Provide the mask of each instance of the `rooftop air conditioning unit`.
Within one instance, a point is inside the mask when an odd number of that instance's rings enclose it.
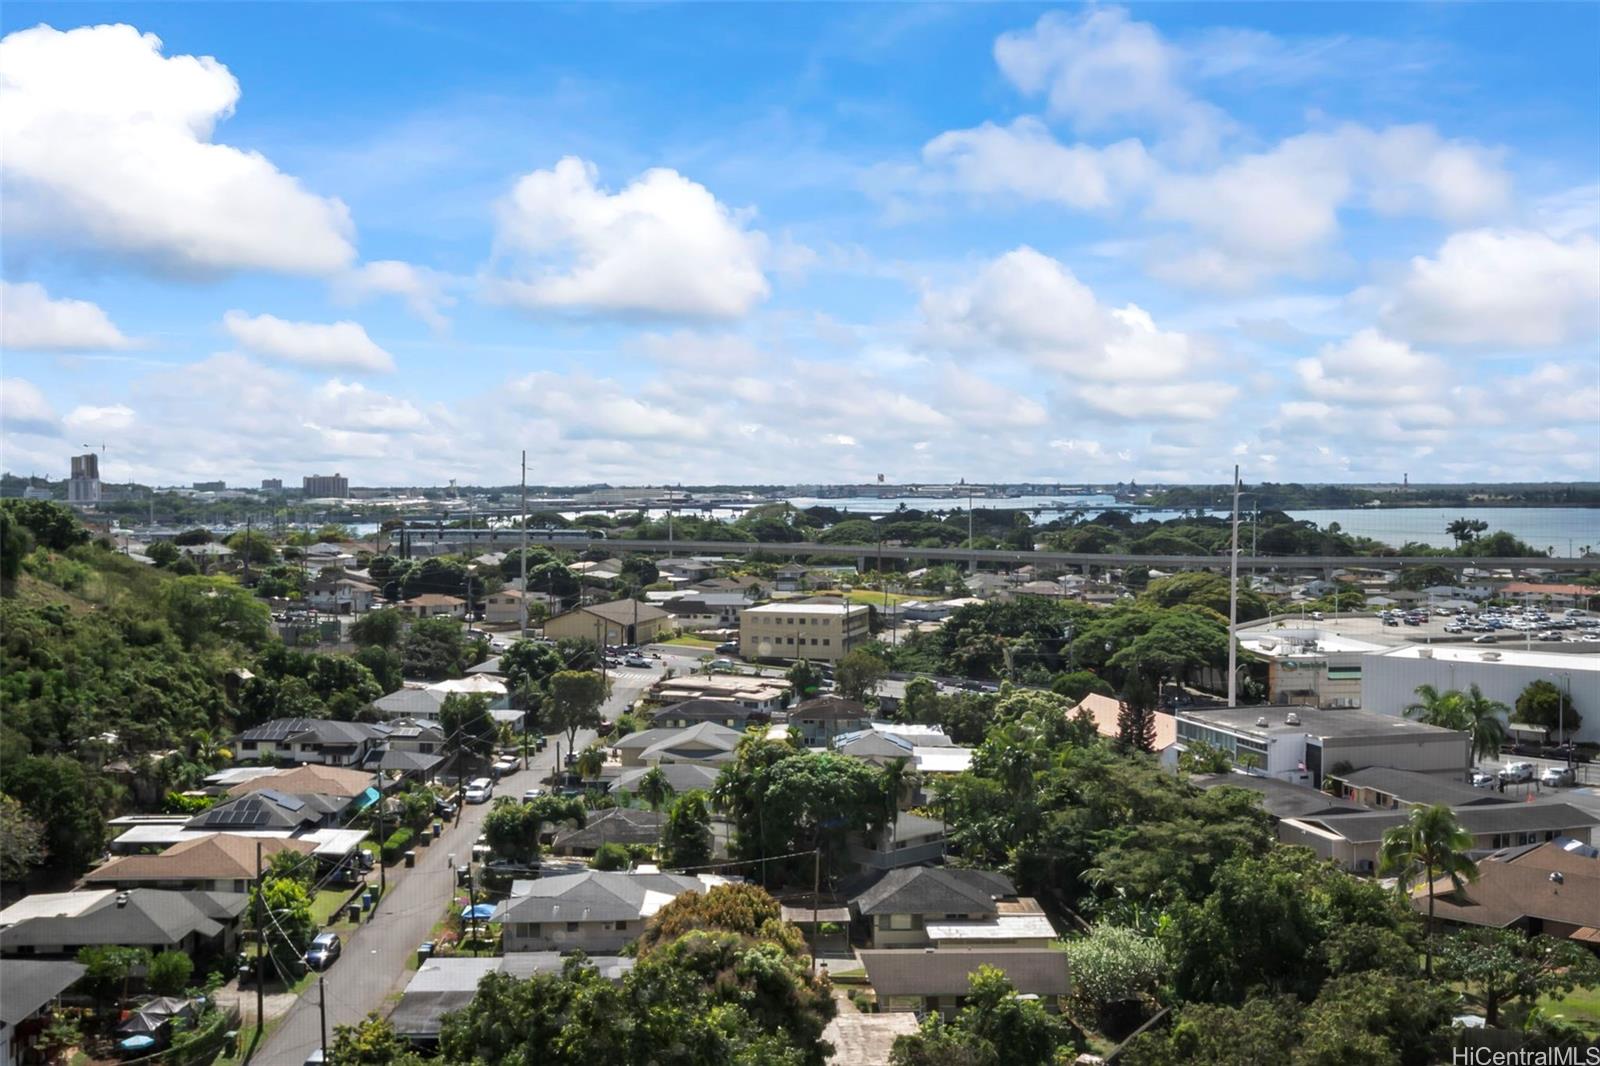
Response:
[[[1296,726],[1301,724],[1301,720],[1297,713],[1291,712],[1286,715],[1285,724],[1291,726]]]
[[[1256,725],[1263,728],[1268,726],[1268,720],[1265,716],[1261,716],[1256,720]]]
[[[1425,647],[1418,650],[1419,658],[1428,659],[1433,658],[1433,649]]]
[[[1486,651],[1480,654],[1483,661],[1495,662],[1500,661],[1501,657],[1500,651]]]

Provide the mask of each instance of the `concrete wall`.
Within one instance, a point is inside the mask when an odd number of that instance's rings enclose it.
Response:
[[[1452,733],[1447,735],[1416,737],[1406,735],[1380,739],[1356,738],[1352,739],[1328,738],[1323,745],[1322,773],[1328,774],[1337,763],[1348,762],[1355,768],[1374,766],[1423,772],[1463,770],[1470,764],[1470,736]]]
[[[1546,680],[1565,690],[1570,686],[1573,705],[1584,718],[1574,736],[1577,741],[1600,742],[1600,670],[1584,669],[1583,660],[1593,660],[1591,655],[1572,655],[1572,667],[1532,665],[1503,661],[1432,659],[1370,654],[1363,663],[1362,708],[1384,714],[1403,714],[1405,707],[1416,701],[1415,690],[1419,685],[1430,684],[1441,690],[1464,690],[1476,683],[1486,697],[1513,707],[1518,696],[1534,680]]]
[[[569,923],[564,921],[533,923],[510,922],[503,925],[503,950],[507,952],[534,951],[551,951],[572,952],[580,949],[589,954],[614,954],[641,934],[644,926],[643,920],[626,921],[620,930],[615,922],[585,922]],[[576,929],[569,929],[569,925],[576,925]]]

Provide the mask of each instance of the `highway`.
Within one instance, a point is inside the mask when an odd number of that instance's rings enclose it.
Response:
[[[530,544],[578,549],[615,545],[618,551],[732,555],[760,553],[785,557],[816,556],[856,559],[911,559],[931,562],[1037,564],[1071,567],[1121,567],[1138,564],[1165,570],[1227,567],[1227,555],[1149,555],[1114,553],[1107,554],[985,549],[908,547],[873,544],[845,544],[586,538],[571,535],[543,536],[530,531],[526,538]],[[1427,565],[1452,570],[1475,568],[1520,570],[1529,567],[1578,572],[1600,571],[1600,558],[1475,558],[1444,556],[1254,556],[1240,553],[1240,571],[1277,570],[1322,571],[1345,568],[1388,569]],[[521,536],[516,530],[407,530],[404,552],[412,545],[464,545],[491,542],[502,547],[514,546]]]

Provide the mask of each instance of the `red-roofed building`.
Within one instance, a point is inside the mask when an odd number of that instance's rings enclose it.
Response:
[[[1590,602],[1600,598],[1600,589],[1574,584],[1550,584],[1527,582],[1512,582],[1503,587],[1498,594],[1502,598],[1512,600],[1521,604],[1568,608],[1589,606]]]
[[[1118,719],[1120,704],[1117,699],[1097,694],[1088,694],[1073,711],[1086,709],[1093,718],[1097,731],[1103,736],[1114,739],[1118,736]],[[1154,752],[1163,764],[1175,768],[1178,756],[1176,719],[1173,715],[1156,710],[1155,715],[1155,745]]]

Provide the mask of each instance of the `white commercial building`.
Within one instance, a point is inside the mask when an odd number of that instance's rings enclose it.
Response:
[[[747,609],[740,616],[740,654],[747,659],[806,659],[833,663],[870,639],[868,606],[859,604],[836,604],[777,602]]]
[[[1278,628],[1259,627],[1241,631],[1239,637],[1240,647],[1266,661],[1268,665],[1268,700],[1275,705],[1304,705],[1322,708],[1361,707],[1363,663],[1368,654],[1385,651],[1386,645],[1345,636],[1317,627],[1295,626]]]
[[[1514,649],[1503,646],[1406,645],[1366,656],[1363,661],[1362,706],[1367,711],[1402,716],[1406,707],[1417,701],[1416,688],[1427,683],[1440,691],[1455,690],[1465,691],[1475,683],[1486,697],[1513,707],[1518,696],[1534,681],[1546,680],[1566,692],[1583,720],[1573,739],[1592,742],[1600,741],[1600,655]]]

